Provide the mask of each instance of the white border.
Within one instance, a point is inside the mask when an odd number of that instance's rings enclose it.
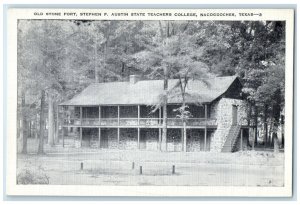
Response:
[[[8,9],[8,37],[7,86],[8,90],[7,109],[8,118],[7,123],[7,136],[7,170],[6,191],[7,195],[46,195],[69,196],[256,196],[254,197],[267,196],[279,197],[286,196],[291,196],[292,190],[292,132],[293,126],[292,122],[293,106],[293,45],[294,23],[294,11],[290,9],[225,9],[201,9],[201,12],[223,12],[236,13],[236,17],[201,17],[196,18],[186,17],[116,17],[112,18],[102,17],[84,18],[77,15],[77,19],[122,20],[191,20],[286,20],[286,74],[285,107],[286,111],[285,136],[285,187],[266,187],[208,186],[110,186],[66,185],[16,185],[16,136],[16,131],[17,73],[17,31],[17,19],[33,19],[40,18],[33,15],[33,11],[62,11],[75,12],[88,11],[85,9]],[[195,10],[191,9],[156,10],[147,9],[147,12],[195,12],[199,13],[199,9]],[[260,17],[258,16],[246,17],[239,17],[237,13],[241,12],[258,12],[264,14]],[[109,10],[99,9],[89,11],[105,12],[107,13],[112,12],[125,11],[121,9],[111,9]],[[138,11],[145,12],[145,10],[139,9],[134,10],[126,8],[125,12]],[[58,17],[51,17],[47,16],[42,18],[53,19],[58,19]],[[65,20],[69,17],[63,17]]]

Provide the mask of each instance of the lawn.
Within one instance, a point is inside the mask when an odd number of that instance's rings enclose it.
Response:
[[[95,149],[83,148],[62,148],[61,146],[51,147],[45,146],[46,155],[36,155],[33,151],[28,155],[18,154],[17,169],[18,173],[28,170],[35,175],[41,173],[47,176],[50,184],[63,185],[187,185],[210,186],[284,186],[284,153],[249,151],[230,153],[190,152],[185,153],[179,152],[165,152],[122,150]],[[175,173],[172,173],[173,164],[175,167]],[[142,167],[142,174],[140,174],[140,167]],[[83,163],[83,169],[81,169],[81,163]]]

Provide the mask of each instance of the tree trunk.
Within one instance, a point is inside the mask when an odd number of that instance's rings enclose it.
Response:
[[[27,153],[27,125],[28,127],[27,122],[25,110],[25,93],[23,90],[22,95],[22,110],[21,114],[22,124],[22,153],[25,154]]]
[[[51,146],[55,145],[54,144],[54,112],[53,105],[54,107],[53,102],[52,96],[50,93],[48,96],[48,144]]]
[[[281,147],[284,148],[285,144],[285,140],[284,142],[285,138],[284,129],[285,120],[283,116],[281,116],[281,121],[280,125],[281,129]]]
[[[187,150],[187,132],[186,125],[186,121],[184,121],[183,124],[183,151],[186,152]]]
[[[249,132],[251,132],[252,138],[253,136],[252,146],[252,150],[255,150],[255,131],[253,127],[249,129]],[[249,135],[250,135],[251,134],[249,134]]]
[[[163,106],[163,128],[162,132],[161,151],[167,151],[167,108],[168,98],[167,93],[168,87],[168,83],[167,68],[164,68],[164,88],[165,96]]]
[[[186,152],[187,150],[187,134],[186,123],[186,119],[183,119],[183,151]],[[184,92],[182,96],[183,100],[183,105],[182,103],[184,110],[182,111],[185,111],[186,102],[185,101],[185,91],[182,92]]]
[[[55,128],[55,133],[54,137],[55,135],[54,142],[55,144],[59,144],[59,107],[57,103],[55,105],[56,110],[55,115],[56,113],[56,119],[55,123],[56,121]]]
[[[38,139],[38,134],[39,130],[38,125],[38,114],[36,114],[35,117],[35,139]]]
[[[274,124],[275,123],[271,122],[269,127],[268,140],[268,146],[271,147],[272,147],[273,143],[273,134]]]
[[[257,130],[258,126],[258,107],[256,105],[254,106],[255,112],[254,120],[255,126],[254,124],[255,128],[255,133],[254,142],[254,146],[257,145],[258,139],[258,128]]]
[[[29,133],[28,137],[31,138],[32,136],[32,121],[30,119],[29,124]]]
[[[98,83],[100,82],[99,75],[98,63],[97,48],[97,41],[98,43],[97,34],[97,30],[94,38],[94,63],[95,69],[94,67],[95,71],[94,70],[95,74],[95,82]]]
[[[279,151],[279,145],[277,136],[275,134],[273,142],[274,144],[274,153],[278,153]]]
[[[267,116],[267,105],[265,105],[264,108],[264,146],[266,149],[268,136],[268,131]]]
[[[45,99],[45,92],[43,89],[41,92],[41,100],[40,117],[40,134],[39,139],[38,154],[44,154],[44,113],[45,101],[44,103]]]

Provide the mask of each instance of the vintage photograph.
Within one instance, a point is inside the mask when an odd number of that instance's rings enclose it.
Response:
[[[44,9],[9,9],[7,29],[7,104],[5,109],[7,114],[7,132],[4,150],[6,154],[6,194],[10,196],[123,196],[142,197],[147,196],[220,197],[292,197],[293,173],[293,55],[293,9],[255,9],[118,9]]]
[[[15,178],[17,185],[72,185],[125,186],[194,186],[285,187],[285,85],[286,21],[254,21],[160,20],[92,20],[70,19],[18,19],[17,24],[17,131],[16,140],[17,151],[16,174]]]

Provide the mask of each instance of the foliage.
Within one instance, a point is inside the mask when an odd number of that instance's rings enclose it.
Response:
[[[19,20],[18,25],[18,109],[21,105],[21,91],[26,91],[26,105],[23,109],[26,117],[31,119],[39,113],[41,90],[46,90],[46,97],[52,96],[56,102],[60,102],[70,98],[77,94],[90,83],[97,82],[126,81],[131,74],[137,74],[146,79],[173,79],[177,79],[178,83],[172,88],[168,88],[160,97],[160,103],[156,104],[156,109],[164,103],[167,98],[181,96],[183,104],[178,111],[182,111],[181,116],[188,116],[186,112],[189,108],[185,104],[185,98],[192,97],[186,90],[190,81],[196,79],[202,79],[205,83],[205,78],[216,76],[236,75],[240,77],[244,87],[243,91],[246,98],[251,105],[257,108],[257,113],[252,118],[266,118],[264,122],[270,121],[278,124],[280,113],[284,108],[285,48],[285,23],[278,21],[237,21],[233,22],[207,21],[94,21],[72,20]]]
[[[40,166],[38,170],[34,170],[26,168],[23,169],[18,173],[17,178],[17,184],[27,185],[32,184],[49,184],[49,178],[41,168],[40,169]]]

